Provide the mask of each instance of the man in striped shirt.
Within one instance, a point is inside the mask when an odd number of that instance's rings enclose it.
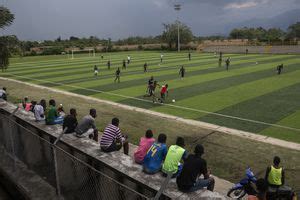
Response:
[[[122,135],[120,130],[118,126],[119,126],[119,119],[117,118],[113,118],[112,121],[112,123],[108,125],[105,129],[102,137],[100,142],[100,146],[102,150],[102,151],[107,152],[119,151],[122,147],[123,145],[124,153],[124,154],[128,155],[129,147],[127,139],[127,136]]]

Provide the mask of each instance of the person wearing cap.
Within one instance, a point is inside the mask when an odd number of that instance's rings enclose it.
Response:
[[[182,171],[177,178],[176,182],[177,182],[178,189],[183,192],[193,192],[202,188],[206,187],[208,190],[213,191],[215,182],[213,177],[210,177],[210,173],[207,169],[207,165],[206,161],[201,157],[204,153],[204,147],[200,144],[199,144],[195,146],[194,154],[190,154],[186,160],[185,160]],[[198,178],[203,174],[204,178]]]

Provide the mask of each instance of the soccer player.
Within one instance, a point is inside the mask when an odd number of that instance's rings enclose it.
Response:
[[[191,59],[191,53],[189,51],[188,56],[190,62]]]
[[[101,57],[102,60],[104,58],[102,54]]]
[[[123,59],[122,68],[122,69],[126,69],[126,63],[125,59]]]
[[[279,65],[277,67],[277,74],[280,75],[283,69],[283,64]]]
[[[161,64],[163,61],[163,56],[164,56],[161,52],[160,58]]]
[[[248,53],[248,49],[246,49],[246,56]]]
[[[120,83],[120,74],[121,72],[119,67],[118,67],[115,73],[115,78],[114,82],[116,82],[118,79],[118,83]]]
[[[179,71],[179,72],[181,79],[183,79],[185,75],[185,68],[182,66],[184,65],[182,65]]]
[[[144,68],[144,73],[147,72],[147,68],[148,66],[146,62],[145,61]]]
[[[152,75],[148,81],[147,92],[149,96],[151,96],[150,93],[150,89],[154,83],[154,78]]]
[[[161,93],[160,91],[161,98],[160,99],[160,103],[164,103],[166,96],[168,96],[168,84],[164,85],[161,87]]]
[[[131,58],[129,54],[127,57],[127,64],[130,64]]]
[[[111,65],[111,61],[109,59],[107,63],[108,70],[110,70]]]
[[[155,90],[157,86],[158,86],[160,85],[156,82],[158,81],[154,81],[154,82],[151,86],[150,84],[149,93],[150,98],[152,95],[152,99],[153,103],[155,103],[157,99],[155,95]]]
[[[228,57],[225,62],[226,64],[226,70],[228,71],[230,64],[230,57]]]
[[[222,64],[222,58],[220,56],[218,64],[219,66],[220,68]]]
[[[98,69],[97,65],[94,65],[94,76],[98,76]]]

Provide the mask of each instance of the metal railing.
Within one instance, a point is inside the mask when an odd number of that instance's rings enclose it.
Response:
[[[114,199],[118,200],[129,199],[150,199],[149,197],[136,191],[128,186],[118,181],[107,174],[111,175],[111,171],[106,174],[102,166],[96,167],[92,166],[91,161],[78,153],[72,152],[70,153],[63,149],[63,145],[59,145],[59,141],[63,134],[63,132],[54,142],[50,139],[39,133],[35,130],[30,130],[31,128],[23,125],[18,120],[14,120],[14,115],[17,111],[17,108],[10,116],[0,113],[0,144],[14,161],[14,169],[16,166],[16,161],[22,161],[29,169],[33,171],[45,180],[49,184],[56,189],[58,199],[71,199],[78,200],[85,199],[89,200],[96,199]]]

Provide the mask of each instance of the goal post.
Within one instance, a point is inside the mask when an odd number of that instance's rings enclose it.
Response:
[[[85,49],[83,50],[71,50],[71,59],[74,59],[74,53],[80,53],[83,52],[81,53],[88,52],[88,57],[95,57],[96,56],[95,51],[95,49]]]

